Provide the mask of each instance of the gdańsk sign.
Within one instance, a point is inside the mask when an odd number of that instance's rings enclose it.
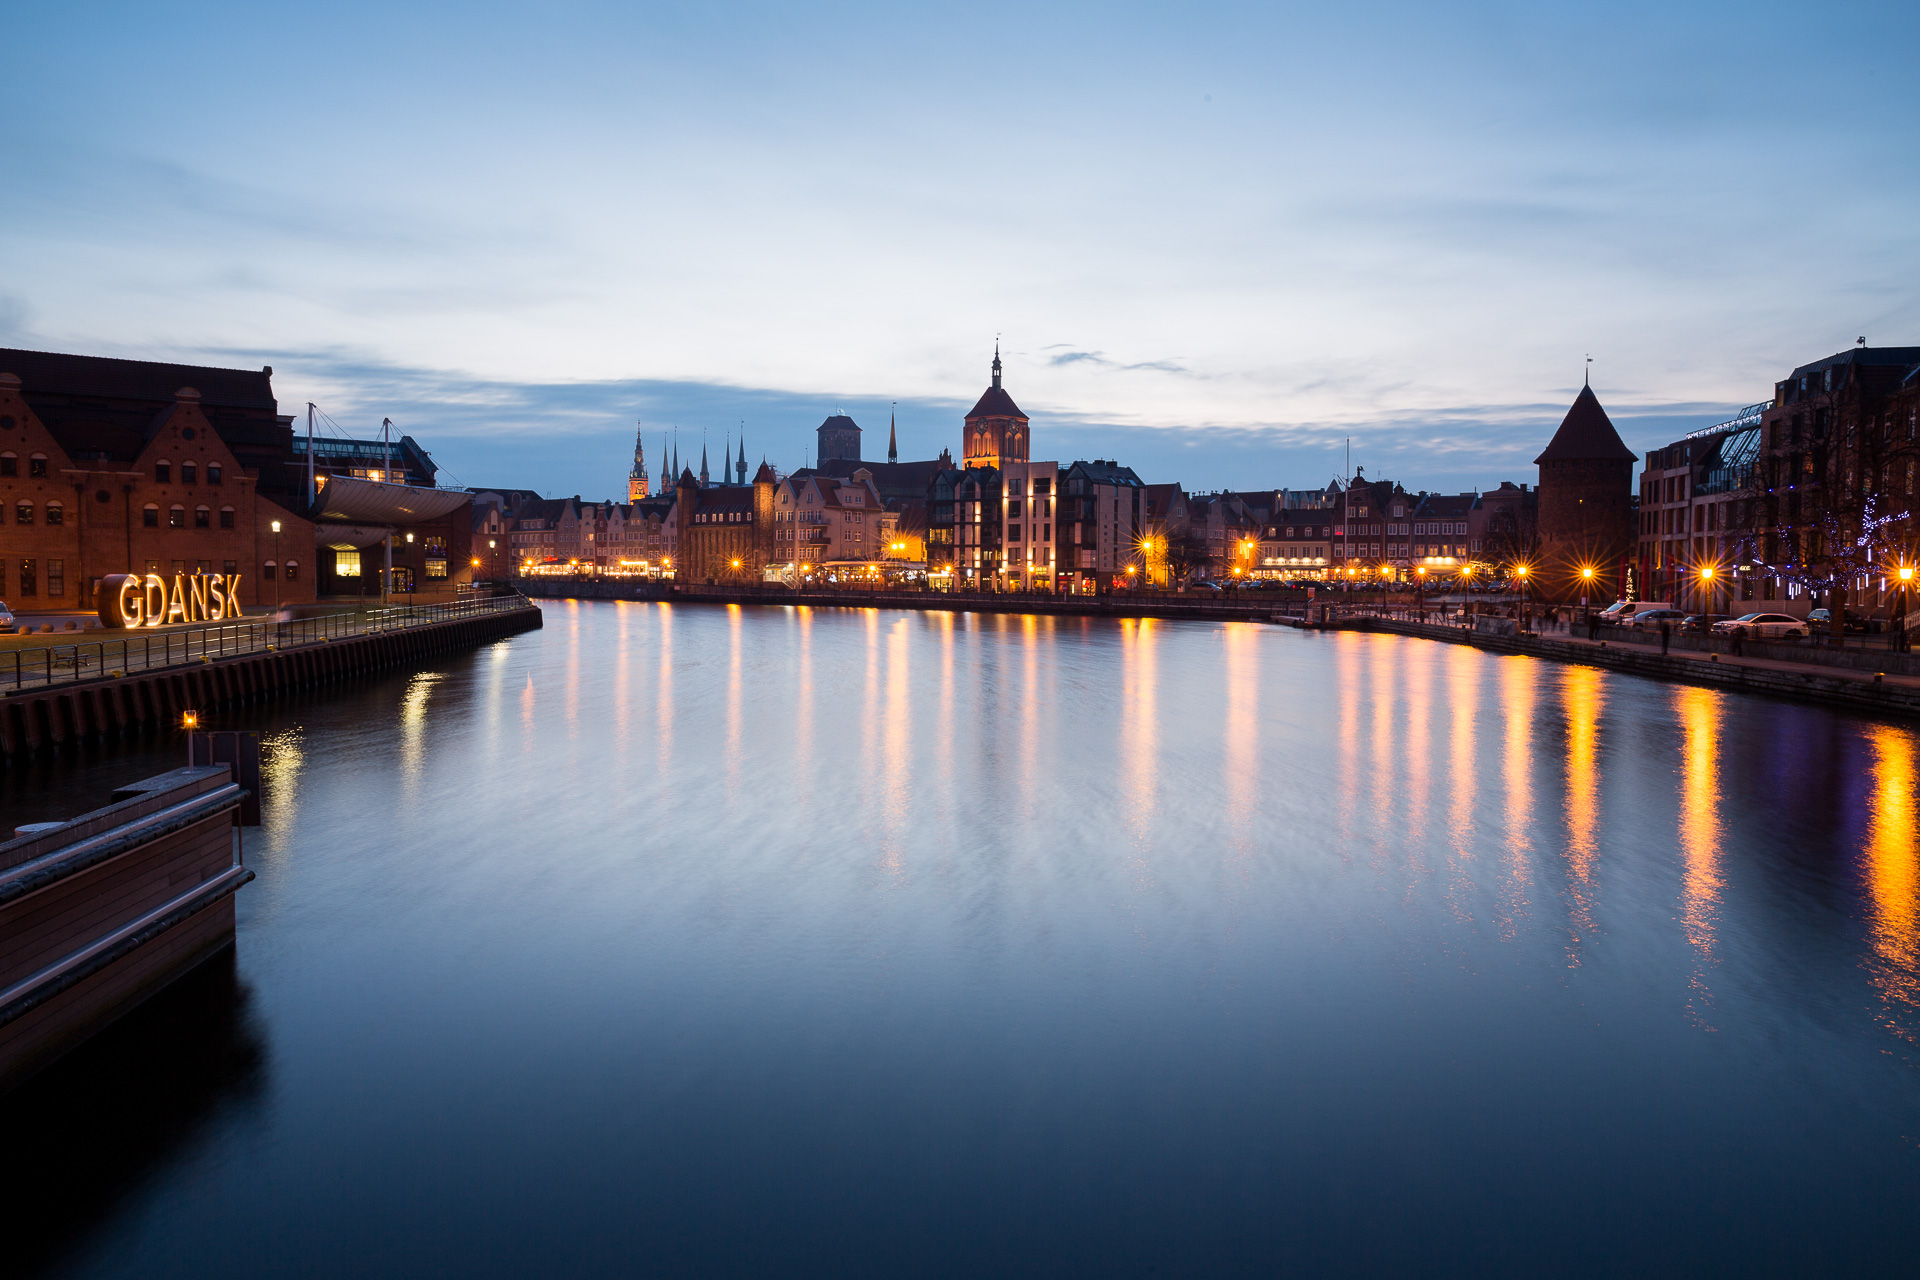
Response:
[[[104,626],[120,628],[156,627],[168,624],[223,620],[242,616],[238,593],[242,575],[193,575],[174,574],[170,583],[156,574],[107,575],[101,581],[97,598],[99,618]]]

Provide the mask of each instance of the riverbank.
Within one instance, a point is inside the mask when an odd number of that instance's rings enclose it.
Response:
[[[29,686],[16,677],[15,688],[0,693],[0,756],[17,756],[78,741],[119,736],[177,720],[186,710],[205,712],[268,698],[290,690],[338,682],[541,627],[541,609],[523,598],[482,603],[415,622],[395,618],[388,628],[341,635],[295,623],[261,625],[243,637],[219,637],[195,650],[167,645],[159,661],[134,668],[135,650],[122,649],[119,667],[109,667],[115,655],[100,642],[65,647],[69,665],[62,667],[49,655],[45,681]]]

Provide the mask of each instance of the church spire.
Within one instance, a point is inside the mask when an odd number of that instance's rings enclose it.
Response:
[[[709,483],[709,471],[705,433],[703,429],[703,436],[699,480],[701,487],[706,487]]]
[[[894,408],[890,410],[889,441],[887,459],[889,465],[896,464],[898,460],[896,419],[897,401]]]
[[[747,465],[744,449],[744,423],[742,437],[739,444],[736,468],[737,484],[746,485]]]
[[[633,470],[630,473],[628,490],[630,502],[634,502],[649,496],[648,474],[644,458],[643,430],[637,428]]]
[[[992,364],[992,386],[999,389],[1002,385],[1002,365],[997,339],[994,357]]]

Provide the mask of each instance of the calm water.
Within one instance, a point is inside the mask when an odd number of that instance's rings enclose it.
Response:
[[[1907,1253],[1920,1177],[1920,741],[1912,731],[1805,708],[1384,636],[1315,636],[1262,626],[554,602],[543,630],[343,695],[239,714],[270,736],[268,825],[249,833],[237,950],[9,1101],[10,1245],[47,1270],[80,1276],[767,1274],[1269,1274],[1277,1270],[1502,1274],[1888,1271]],[[0,793],[8,823],[77,810],[174,756],[159,743],[14,771]]]

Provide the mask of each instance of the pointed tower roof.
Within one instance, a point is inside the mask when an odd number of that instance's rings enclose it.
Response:
[[[703,434],[703,438],[699,476],[700,482],[704,485],[709,481],[709,470],[706,445]]]
[[[777,483],[775,474],[768,462],[763,460],[753,478],[753,484],[769,483],[767,484]]]
[[[1582,388],[1547,447],[1535,460],[1536,464],[1551,461],[1598,459],[1636,461],[1638,456],[1625,445],[1591,388],[1589,384]]]
[[[644,456],[643,432],[637,429],[634,466],[629,479],[647,479],[647,473]]]
[[[894,464],[898,462],[897,434],[894,411],[890,411],[889,440],[887,458],[889,464]]]
[[[965,416],[969,419],[992,417],[1013,417],[1025,420],[1026,416],[1002,387],[1002,367],[998,346],[996,342],[991,384],[970,412]]]

